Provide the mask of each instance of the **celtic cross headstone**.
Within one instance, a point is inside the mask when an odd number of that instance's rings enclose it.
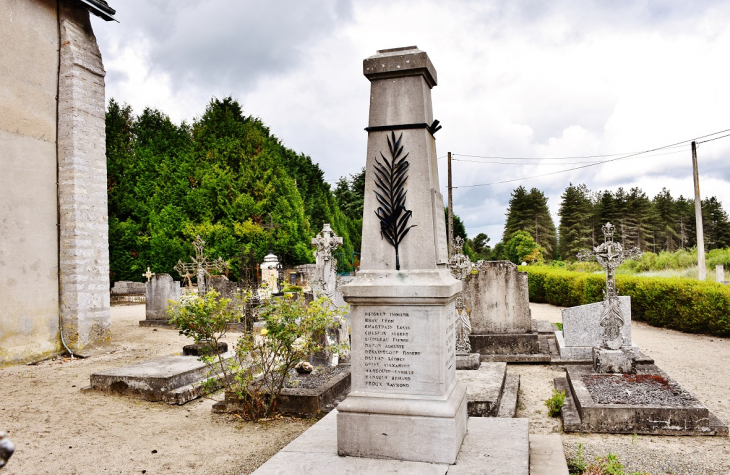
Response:
[[[621,244],[613,241],[614,226],[608,221],[602,228],[604,236],[604,243],[594,248],[592,252],[585,250],[580,251],[577,256],[582,261],[596,260],[606,271],[606,288],[604,292],[604,308],[600,320],[600,324],[603,329],[602,346],[607,349],[616,350],[620,349],[624,343],[621,330],[625,320],[620,307],[615,282],[615,271],[618,266],[627,259],[639,259],[643,253],[637,248],[624,250]]]

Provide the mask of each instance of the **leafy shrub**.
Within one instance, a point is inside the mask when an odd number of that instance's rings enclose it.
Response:
[[[545,401],[545,405],[548,409],[548,413],[550,417],[556,417],[560,415],[561,408],[563,407],[565,401],[566,395],[565,391],[561,390],[553,389],[553,393],[551,397]]]
[[[221,372],[223,376],[222,382],[228,394],[239,399],[243,405],[245,417],[255,421],[271,416],[275,410],[277,400],[284,386],[287,375],[300,361],[318,352],[338,352],[345,349],[346,345],[327,345],[323,337],[329,329],[336,327],[342,314],[327,298],[321,298],[307,304],[303,299],[296,299],[290,294],[278,299],[271,299],[259,312],[266,325],[259,336],[251,332],[242,334],[235,346],[234,356],[226,361],[218,351],[215,358],[200,357],[213,368],[214,373]],[[193,338],[197,342],[209,340],[217,343],[225,333],[226,324],[241,316],[230,310],[227,299],[220,299],[214,290],[203,297],[192,296],[183,298],[169,310],[170,322],[180,329],[180,333]],[[206,393],[218,389],[220,383],[216,377],[208,380],[203,387]]]
[[[644,277],[628,275],[616,275],[616,284],[619,295],[631,296],[632,319],[646,322],[654,326],[673,329],[691,333],[705,333],[721,336],[730,336],[730,287],[709,281],[703,282],[691,279],[656,277]],[[530,301],[569,307],[602,301],[605,287],[605,276],[601,274],[590,274],[557,269],[546,266],[526,266],[519,269],[529,273],[528,285]]]

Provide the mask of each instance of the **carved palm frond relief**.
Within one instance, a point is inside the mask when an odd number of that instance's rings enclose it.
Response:
[[[391,131],[391,136],[387,138],[391,159],[389,160],[380,152],[382,162],[375,158],[375,192],[379,205],[375,213],[379,218],[381,229],[381,235],[395,248],[396,262],[396,270],[400,270],[399,253],[399,246],[403,239],[414,225],[407,225],[413,213],[405,208],[407,191],[405,187],[408,176],[407,173],[409,165],[407,159],[408,153],[402,156],[404,148],[401,144],[402,132],[396,141],[395,133]]]

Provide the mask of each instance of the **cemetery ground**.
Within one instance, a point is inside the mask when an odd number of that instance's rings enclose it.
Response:
[[[0,368],[0,423],[18,448],[3,474],[185,473],[248,474],[314,423],[314,419],[283,418],[256,424],[229,415],[212,413],[213,399],[199,399],[178,407],[94,392],[82,392],[92,373],[179,352],[188,341],[175,330],[140,327],[138,323],[144,316],[144,305],[112,307],[113,352],[82,360],[61,357],[36,364]],[[618,455],[628,472],[640,471],[656,474],[730,474],[730,440],[726,437],[682,437],[562,433],[560,419],[548,417],[544,401],[552,394],[553,378],[565,374],[561,368],[547,365],[510,365],[507,371],[521,374],[521,390],[517,416],[530,418],[530,434],[560,433],[568,459],[575,457],[579,444],[583,444],[585,461],[612,453]],[[730,421],[730,375],[726,362],[730,360],[730,338],[686,334],[633,321],[633,339],[646,354],[725,422]],[[560,308],[545,304],[531,304],[533,319],[561,322]],[[230,334],[226,341],[233,343],[238,334]],[[213,397],[222,400],[222,392]]]

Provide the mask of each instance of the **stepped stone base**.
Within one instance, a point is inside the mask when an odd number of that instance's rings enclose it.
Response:
[[[254,472],[255,475],[269,475],[291,473],[302,475],[329,473],[372,475],[472,475],[487,473],[493,475],[529,475],[530,449],[528,419],[470,418],[467,424],[467,434],[462,444],[455,464],[431,463],[343,456],[337,455],[337,411],[335,410],[302,434]]]

